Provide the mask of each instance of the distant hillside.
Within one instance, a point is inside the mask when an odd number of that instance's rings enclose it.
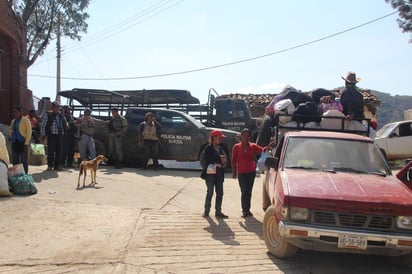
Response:
[[[404,116],[403,111],[408,109],[412,109],[412,96],[405,96],[407,95],[399,96],[400,95],[393,96],[388,93],[385,93],[372,90],[372,94],[376,96],[381,102],[381,106],[378,107],[378,122],[379,128],[388,123],[403,120]]]

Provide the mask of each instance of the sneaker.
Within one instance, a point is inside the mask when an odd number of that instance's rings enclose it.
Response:
[[[54,170],[57,171],[64,171],[64,169],[60,167],[55,167]]]
[[[215,215],[217,218],[226,219],[229,217],[221,212],[217,212]]]
[[[53,167],[49,167],[48,166],[47,171],[49,171],[53,170]]]

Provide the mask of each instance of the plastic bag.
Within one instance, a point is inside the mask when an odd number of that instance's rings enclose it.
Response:
[[[10,179],[11,186],[13,194],[18,195],[25,195],[36,194],[38,190],[37,189],[34,182],[32,175],[26,174],[23,175],[15,176]]]
[[[10,162],[8,150],[6,144],[5,138],[2,132],[0,132],[0,159],[3,160],[8,166],[10,163]]]
[[[9,190],[8,175],[8,170],[7,165],[4,160],[0,160],[0,196],[10,196],[11,194]]]
[[[214,164],[209,164],[206,171],[207,174],[216,174],[216,165]]]
[[[275,104],[275,114],[286,114],[290,115],[294,113],[295,111],[295,107],[293,104],[292,100],[288,99],[283,99]],[[279,121],[281,124],[285,124],[291,121],[293,117],[291,116],[280,116],[279,119]]]
[[[257,162],[257,166],[260,171],[265,171],[266,169],[265,163],[266,159],[269,155],[269,151],[267,150],[266,150],[262,152],[260,157]]]
[[[9,167],[8,168],[8,175],[9,181],[11,177],[17,176],[24,175],[25,173],[24,169],[23,164],[19,163],[20,164],[14,164],[13,166]]]
[[[31,153],[32,156],[44,156],[45,154],[45,149],[43,144],[35,144],[31,143],[30,145]]]

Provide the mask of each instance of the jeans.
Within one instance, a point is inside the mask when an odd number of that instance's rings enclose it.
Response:
[[[55,169],[59,167],[61,151],[61,148],[63,144],[62,141],[62,135],[54,134],[48,134],[47,137],[47,143],[48,149],[47,147],[48,152],[47,157],[47,161],[48,167],[55,168]]]
[[[15,164],[22,163],[24,168],[25,173],[28,174],[28,154],[27,150],[25,153],[23,146],[23,149],[20,147],[17,148],[15,143],[13,143],[12,146],[12,162],[13,166]]]
[[[80,155],[82,159],[89,159],[87,152],[88,150],[89,154],[91,160],[92,159],[96,158],[96,150],[94,141],[93,137],[86,134],[81,134],[79,142],[79,149]]]
[[[61,164],[63,165],[67,164],[67,166],[71,166],[73,163],[73,158],[75,150],[75,137],[71,134],[65,134],[63,137],[63,141],[61,155]]]
[[[211,205],[211,201],[213,196],[214,190],[216,191],[215,208],[215,212],[217,213],[221,213],[221,210],[223,198],[223,177],[214,175],[206,175],[206,182],[207,190],[204,209],[206,214],[210,212]]]
[[[246,173],[242,173],[238,174],[238,178],[239,184],[241,191],[241,200],[242,212],[245,213],[250,212],[251,203],[251,199],[254,182],[256,174],[255,170],[254,172]]]
[[[159,147],[158,145],[158,141],[152,140],[144,140],[145,156],[145,160],[144,165],[146,166],[149,159],[152,159],[153,161],[153,166],[154,168],[158,168],[159,167],[158,156]]]

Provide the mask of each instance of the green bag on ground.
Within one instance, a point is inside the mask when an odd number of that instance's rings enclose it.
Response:
[[[31,143],[30,146],[31,151],[31,155],[36,156],[44,156],[45,154],[45,148],[43,144],[35,144]]]
[[[28,174],[22,174],[24,175],[20,175],[14,176],[9,179],[13,194],[18,195],[25,195],[36,194],[38,191],[33,178],[32,175]]]

